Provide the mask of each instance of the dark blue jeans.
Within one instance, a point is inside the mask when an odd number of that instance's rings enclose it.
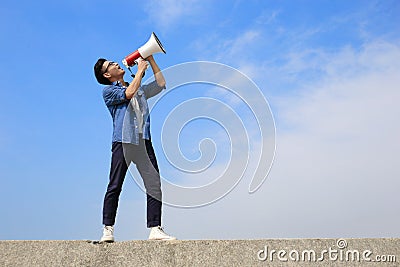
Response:
[[[112,148],[112,156],[110,174],[110,179],[104,199],[103,212],[103,225],[114,225],[117,211],[119,198],[128,167],[131,162],[134,163],[142,178],[146,189],[147,201],[147,227],[161,226],[161,216],[162,198],[160,178],[156,157],[152,145],[151,141],[140,138],[140,142],[139,145],[121,143],[117,142],[113,143]]]

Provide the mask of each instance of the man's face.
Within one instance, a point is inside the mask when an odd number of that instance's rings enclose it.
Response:
[[[122,78],[125,73],[125,70],[121,68],[119,64],[115,62],[106,60],[108,61],[106,61],[104,62],[102,67],[103,75],[107,78],[111,80],[118,80]]]

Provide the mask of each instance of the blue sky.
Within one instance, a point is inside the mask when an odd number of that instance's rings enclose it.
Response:
[[[233,191],[218,202],[201,208],[187,209],[165,206],[164,222],[170,232],[182,239],[228,238],[309,237],[399,237],[400,215],[396,212],[399,205],[399,123],[400,108],[395,104],[399,98],[400,56],[399,1],[122,1],[21,1],[0,3],[1,37],[0,69],[3,79],[0,118],[1,218],[0,239],[97,239],[101,233],[101,208],[108,177],[110,159],[111,119],[102,99],[101,90],[93,76],[93,65],[100,56],[119,61],[146,41],[151,32],[155,31],[167,50],[167,55],[154,55],[161,69],[196,60],[219,62],[240,70],[256,83],[270,104],[276,123],[276,159],[267,180],[255,194],[246,192],[251,176],[247,174]],[[124,186],[117,222],[117,240],[146,239],[144,195],[129,177]],[[207,136],[217,141],[223,154],[227,146],[223,127],[209,121],[198,120],[184,129],[180,142],[184,154],[191,160],[200,156],[196,141]],[[159,109],[160,113],[167,114],[176,103],[207,95],[232,105],[232,97],[208,85],[194,85],[173,91]],[[155,137],[154,144],[160,163],[161,172],[174,174],[176,181],[191,178],[174,170],[164,158],[160,139]],[[234,105],[251,133],[256,128],[245,105]],[[153,113],[153,136],[159,137],[164,117]]]

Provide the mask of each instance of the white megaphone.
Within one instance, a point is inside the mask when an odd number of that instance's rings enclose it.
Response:
[[[161,52],[166,53],[166,52],[160,41],[154,32],[152,32],[152,34],[148,41],[142,46],[134,52],[125,57],[122,61],[123,64],[128,68],[137,64],[137,59],[142,58],[144,59],[153,54]]]

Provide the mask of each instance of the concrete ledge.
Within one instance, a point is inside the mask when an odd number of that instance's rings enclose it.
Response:
[[[400,238],[380,238],[378,239],[272,239],[250,240],[208,240],[148,241],[133,241],[117,242],[110,244],[95,244],[89,241],[0,241],[0,266],[400,266]]]

